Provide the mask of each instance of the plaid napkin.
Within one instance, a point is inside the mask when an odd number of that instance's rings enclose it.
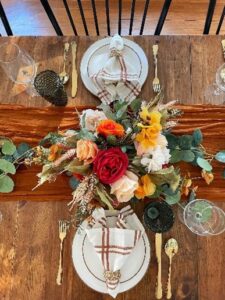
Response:
[[[97,94],[103,103],[109,104],[115,100],[122,99],[128,102],[130,102],[136,98],[139,94],[141,90],[141,86],[137,72],[134,66],[129,63],[123,55],[123,51],[124,45],[123,39],[117,34],[112,38],[110,45],[110,55],[108,60],[103,68],[99,70],[99,72],[93,75],[92,74],[92,79],[97,89]]]
[[[103,208],[97,209],[93,212],[92,217],[91,229],[86,228],[85,230],[104,268],[104,275],[108,291],[111,296],[115,298],[119,292],[119,284],[121,275],[120,270],[123,266],[132,251],[137,244],[144,232],[143,226],[129,205],[118,212],[117,221],[112,225],[114,226],[110,228]]]

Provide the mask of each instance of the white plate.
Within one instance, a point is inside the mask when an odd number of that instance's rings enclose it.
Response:
[[[74,238],[72,246],[72,257],[75,269],[80,278],[84,281],[83,282],[91,288],[101,293],[107,293],[105,281],[103,275],[103,267],[92,245],[89,241],[85,232],[83,231],[77,231]],[[141,239],[138,243],[133,251],[128,258],[121,270],[120,292],[124,292],[132,288],[142,279],[146,272],[148,268],[150,260],[150,246],[148,238],[145,232]],[[115,213],[106,211],[107,218],[110,223],[116,220]]]
[[[80,70],[82,80],[85,86],[92,94],[97,95],[97,90],[90,76],[96,73],[103,67],[107,60],[109,55],[109,49],[111,38],[112,37],[108,37],[97,41],[88,48],[84,54],[81,61]],[[142,86],[147,78],[148,72],[148,61],[146,55],[141,47],[133,41],[123,38],[124,42],[124,48],[123,53],[126,58],[128,62],[136,66],[140,82]]]

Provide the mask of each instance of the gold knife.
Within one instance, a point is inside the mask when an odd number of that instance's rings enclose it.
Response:
[[[76,61],[76,57],[77,45],[75,41],[74,40],[71,44],[72,54],[72,89],[71,94],[72,98],[75,98],[77,91],[77,79],[78,75],[77,77]]]
[[[156,290],[155,295],[156,299],[162,299],[162,289],[161,272],[161,260],[162,242],[162,234],[160,233],[156,233],[155,236],[155,244],[156,256],[158,264],[158,273],[157,277]]]

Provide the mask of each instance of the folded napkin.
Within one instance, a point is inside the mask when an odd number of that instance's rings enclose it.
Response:
[[[109,223],[105,215],[105,212],[103,208],[96,209],[92,215],[92,221],[90,227],[85,229],[86,233],[96,252],[104,268],[104,275],[108,291],[111,296],[115,298],[119,291],[119,286],[121,274],[120,271],[129,256],[137,244],[144,232],[144,228],[134,212],[129,205],[119,211],[115,222],[112,227],[109,227]]]
[[[131,65],[123,55],[124,43],[122,38],[117,34],[112,38],[110,45],[110,53],[109,58],[103,68],[99,70],[99,72],[91,76],[94,83],[97,89],[97,94],[103,103],[109,104],[115,100],[121,99],[130,102],[136,98],[139,94],[141,90],[141,86],[137,72],[135,69],[135,66]]]

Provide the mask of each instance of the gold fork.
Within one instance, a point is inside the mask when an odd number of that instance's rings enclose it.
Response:
[[[153,53],[155,68],[155,76],[153,80],[153,90],[155,93],[159,93],[160,91],[160,84],[158,76],[158,69],[157,62],[158,50],[158,46],[156,43],[154,46],[153,44],[152,50],[153,48]]]
[[[63,264],[62,262],[63,254],[63,244],[64,240],[66,237],[68,229],[69,228],[68,221],[64,220],[60,220],[59,223],[59,230],[60,248],[60,253],[59,264],[57,277],[56,281],[57,285],[61,285],[62,283]]]

